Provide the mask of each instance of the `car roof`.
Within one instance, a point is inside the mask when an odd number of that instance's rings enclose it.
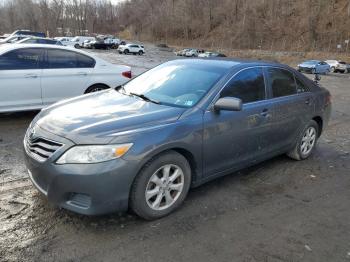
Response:
[[[29,36],[28,36],[23,39],[21,40],[28,39],[39,39],[48,40],[52,40],[57,41],[57,39],[50,38],[44,37]]]
[[[312,62],[317,63],[322,61],[319,60],[307,60],[303,62]]]
[[[193,63],[194,65],[197,64],[212,66],[218,66],[228,68],[240,67],[261,66],[275,66],[279,67],[288,68],[289,70],[290,67],[286,65],[271,61],[267,61],[250,59],[238,59],[223,57],[211,57],[209,58],[203,58],[183,59],[179,59],[173,60],[170,62],[179,63],[189,64]]]
[[[93,55],[87,52],[77,49],[70,47],[62,46],[58,45],[44,44],[25,44],[16,43],[12,44],[8,44],[0,45],[0,53],[4,53],[10,51],[23,48],[35,48],[54,49],[59,49],[77,52],[94,58],[94,59],[98,59]]]

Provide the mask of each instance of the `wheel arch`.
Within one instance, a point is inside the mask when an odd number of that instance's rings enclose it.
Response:
[[[322,133],[323,129],[323,121],[322,117],[318,116],[316,116],[311,119],[313,120],[317,123],[319,128],[319,132],[318,137],[320,137]]]
[[[193,185],[197,184],[198,180],[199,179],[201,174],[200,163],[201,160],[196,158],[194,154],[188,149],[184,147],[178,146],[169,146],[171,147],[162,148],[155,151],[150,154],[146,157],[144,159],[140,165],[136,175],[134,179],[135,180],[137,176],[144,166],[160,155],[170,151],[173,151],[183,156],[188,162],[190,166],[192,174],[191,179],[191,185]]]
[[[95,84],[91,84],[85,91],[84,94],[90,93],[89,92],[89,90],[94,87],[97,86],[103,86],[107,89],[111,88],[111,87],[104,83],[93,83]]]

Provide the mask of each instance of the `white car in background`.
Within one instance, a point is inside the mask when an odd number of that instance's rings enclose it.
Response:
[[[8,112],[40,109],[60,100],[89,93],[119,86],[128,81],[131,77],[131,71],[130,67],[121,65],[115,65],[82,51],[62,46],[35,44],[14,44],[0,46],[0,112]]]
[[[347,64],[344,62],[336,60],[326,60],[325,62],[330,65],[331,69],[330,68],[331,72],[337,72],[346,73],[348,71],[347,68]]]
[[[54,39],[58,40],[59,41],[64,45],[66,46],[71,45],[72,42],[70,41],[74,38],[72,37],[55,37]]]
[[[133,44],[128,44],[124,45],[119,45],[118,49],[117,49],[120,54],[124,53],[125,54],[130,54],[128,53],[143,55],[145,52],[144,47],[143,45]]]
[[[81,48],[83,47],[83,43],[87,40],[91,41],[96,40],[95,37],[79,36],[75,36],[77,37],[72,38],[70,42],[67,42],[66,46],[74,46],[76,48]]]

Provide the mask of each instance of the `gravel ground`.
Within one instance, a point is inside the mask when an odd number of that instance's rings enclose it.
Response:
[[[25,129],[37,112],[31,112],[0,115],[0,261],[151,261],[238,261],[251,262],[304,261],[327,262],[350,261],[350,158],[350,75],[333,74],[322,78],[321,83],[331,91],[333,98],[333,115],[329,126],[323,135],[314,154],[307,160],[299,162],[293,161],[283,155],[253,167],[216,180],[191,191],[183,207],[177,212],[158,221],[146,222],[132,215],[124,214],[115,214],[97,217],[88,217],[77,215],[50,205],[32,185],[26,175],[21,145]],[[97,55],[113,62],[131,65],[136,74],[162,62],[175,58],[171,52],[160,51],[153,47],[146,46],[148,52],[145,56],[120,55],[113,51],[95,51]]]

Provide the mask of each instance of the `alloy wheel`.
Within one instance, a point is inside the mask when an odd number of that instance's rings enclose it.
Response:
[[[317,132],[315,128],[311,126],[305,131],[305,132],[302,139],[300,147],[302,155],[308,155],[312,150],[314,146],[315,145]]]
[[[183,190],[184,186],[184,177],[183,170],[179,166],[171,164],[167,164],[159,168],[150,178],[146,188],[145,194],[145,198],[147,203],[150,208],[157,211],[164,210],[172,206],[177,200],[181,194]]]

